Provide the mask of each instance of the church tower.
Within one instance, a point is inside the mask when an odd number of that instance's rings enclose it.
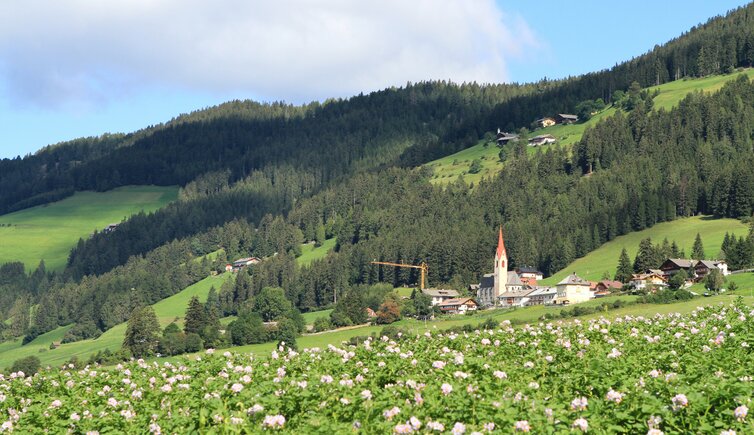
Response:
[[[499,230],[498,246],[496,251],[494,269],[494,296],[496,302],[498,296],[506,291],[506,288],[508,276],[508,263],[507,255],[503,239],[502,225]]]

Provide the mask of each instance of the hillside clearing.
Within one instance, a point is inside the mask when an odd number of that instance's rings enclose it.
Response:
[[[726,231],[739,236],[747,235],[748,227],[736,219],[714,219],[710,217],[696,216],[658,224],[648,229],[620,236],[596,249],[585,256],[575,260],[565,268],[550,277],[543,280],[541,284],[548,285],[555,284],[570,274],[574,272],[584,279],[595,281],[601,279],[603,273],[608,272],[611,278],[614,276],[621,250],[625,247],[632,262],[636,255],[640,241],[645,238],[651,237],[654,245],[666,238],[671,242],[675,240],[680,248],[689,256],[697,233],[701,235],[707,258],[712,259],[717,258]]]
[[[107,192],[77,192],[73,196],[54,203],[42,205],[0,216],[0,264],[13,261],[22,261],[28,269],[36,268],[42,258],[48,270],[60,270],[65,266],[69,252],[76,244],[80,238],[86,238],[95,230],[100,231],[109,224],[121,222],[125,218],[142,211],[150,212],[158,209],[177,199],[178,187],[142,186],[130,186],[118,188]]]
[[[308,266],[314,261],[325,257],[329,251],[335,247],[337,241],[335,237],[324,241],[322,245],[318,247],[315,247],[314,243],[301,244],[301,251],[302,253],[296,260],[299,266]]]

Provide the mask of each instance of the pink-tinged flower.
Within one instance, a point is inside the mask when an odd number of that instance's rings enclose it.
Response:
[[[621,402],[623,398],[623,394],[619,392],[615,391],[611,388],[607,393],[606,396],[606,400],[616,403],[621,403]]]
[[[370,390],[363,390],[361,393],[361,395],[362,399],[367,400],[371,400],[373,396]]]
[[[724,430],[720,432],[720,435],[737,435],[737,432],[734,430],[730,429],[728,430]]]
[[[422,427],[422,423],[421,422],[417,417],[413,416],[409,419],[409,421],[408,422],[414,430],[418,430]]]
[[[493,374],[496,378],[501,379],[507,379],[507,377],[508,377],[506,373],[502,371],[497,371],[493,372]]]
[[[494,422],[488,422],[483,425],[483,428],[488,432],[493,432],[496,426]]]
[[[234,383],[230,388],[233,393],[237,393],[241,392],[244,388],[244,387],[242,384],[238,383]]]
[[[161,435],[161,427],[156,422],[152,422],[149,426],[149,432],[156,435]]]
[[[244,423],[244,422],[243,418],[237,417],[231,417],[230,420],[231,424],[236,425],[240,425]]]
[[[648,418],[647,424],[650,429],[659,429],[659,427],[662,422],[663,421],[661,417],[652,415],[649,419]]]
[[[112,397],[108,399],[108,405],[112,407],[117,407],[119,403],[118,402],[115,398]]]
[[[440,432],[443,432],[445,429],[444,425],[438,422],[435,422],[431,421],[426,424],[427,429]]]
[[[548,418],[552,418],[554,413],[552,412],[554,411],[550,408],[546,408],[545,410],[545,414]]]
[[[396,407],[383,411],[383,415],[385,419],[390,420],[394,417],[400,413],[400,408]]]
[[[748,407],[744,405],[741,405],[734,410],[734,414],[735,418],[740,422],[743,422],[746,417],[747,417],[748,413]]]
[[[56,399],[50,404],[49,408],[55,409],[61,407],[62,403],[61,401]]]
[[[515,422],[514,427],[515,431],[518,432],[530,432],[531,428],[528,421],[526,420],[523,420]]]
[[[341,398],[340,401],[343,405],[348,405],[350,404],[350,400],[346,398]]]
[[[444,395],[449,395],[453,390],[453,389],[452,385],[445,383],[443,383],[441,387],[441,390]]]
[[[74,412],[74,413],[71,414],[70,419],[74,421],[79,421],[81,417],[80,416],[79,414]]]
[[[586,409],[588,405],[588,401],[586,397],[578,397],[580,398],[575,398],[571,403],[571,409],[573,410],[577,410],[581,411],[586,410]]]
[[[462,423],[458,422],[457,421],[451,431],[451,435],[460,435],[465,433],[466,431],[466,426]]]
[[[609,358],[617,358],[621,356],[623,354],[616,348],[612,348],[611,352],[606,356]]]
[[[10,420],[2,423],[2,424],[0,427],[0,432],[12,432],[13,428],[13,424]]]
[[[654,429],[648,429],[647,435],[664,435],[664,432],[659,429],[652,428]]]
[[[263,421],[263,425],[266,427],[272,428],[274,429],[283,427],[286,421],[285,417],[281,415],[276,415],[272,416],[270,415],[266,415]]]
[[[214,353],[215,351],[214,349],[210,348],[205,351],[205,354],[210,355]]]
[[[129,409],[125,409],[121,411],[120,414],[122,416],[127,420],[129,420],[133,418],[136,414],[132,411]]]
[[[579,418],[572,423],[572,427],[575,429],[578,429],[582,431],[582,432],[586,432],[588,428],[588,424],[587,420],[583,418]]]
[[[655,369],[653,369],[653,370],[649,372],[649,376],[653,378],[657,378],[660,376],[661,372]]]
[[[673,410],[689,406],[688,405],[688,401],[687,397],[683,394],[678,394],[672,398],[673,408]]]
[[[252,408],[247,409],[247,415],[253,415],[263,411],[264,409],[264,407],[258,404],[256,404],[251,407]]]
[[[333,382],[333,377],[328,375],[323,375],[322,377],[321,375],[320,381],[321,383],[328,384]]]
[[[393,432],[397,434],[408,434],[412,432],[414,432],[413,431],[412,427],[408,424],[399,424],[394,427]]]
[[[432,367],[436,369],[442,369],[445,367],[446,363],[443,361],[435,361],[432,363]]]

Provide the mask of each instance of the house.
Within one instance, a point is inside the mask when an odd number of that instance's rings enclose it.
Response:
[[[533,288],[537,285],[537,281],[543,279],[543,273],[535,268],[526,266],[516,267],[515,271],[519,278],[524,284],[529,286]]]
[[[111,233],[117,229],[117,227],[121,224],[117,223],[110,223],[112,224],[108,224],[102,231],[104,233]]]
[[[366,307],[366,311],[367,315],[368,318],[372,319],[377,317],[377,315],[375,311],[369,307]]]
[[[527,304],[528,306],[537,305],[548,305],[552,304],[557,295],[557,289],[553,287],[537,287],[530,292],[527,296],[529,300]]]
[[[459,294],[457,290],[434,289],[423,289],[422,293],[431,297],[433,307],[449,299],[458,298]]]
[[[544,128],[555,125],[557,123],[556,120],[550,117],[544,117],[539,119],[535,120],[535,124],[539,127]]]
[[[530,301],[529,294],[533,292],[534,290],[527,287],[519,290],[513,291],[508,291],[501,294],[498,298],[498,305],[508,308],[513,307],[523,307],[527,305]]]
[[[233,265],[231,264],[226,264],[225,269],[226,272],[229,272],[233,270]]]
[[[232,267],[233,271],[237,272],[243,268],[259,263],[261,260],[256,257],[248,257],[246,258],[242,258],[237,260],[233,262]]]
[[[660,269],[666,279],[677,273],[682,269],[687,271],[689,278],[695,281],[701,281],[712,269],[717,268],[724,276],[730,274],[726,262],[717,260],[672,259],[668,259],[661,265]]]
[[[540,135],[530,138],[528,142],[528,146],[539,146],[554,143],[556,142],[556,138],[548,133],[544,135]]]
[[[593,298],[593,294],[590,288],[590,282],[585,280],[573,273],[560,282],[556,286],[557,292],[557,296],[553,303],[560,304],[573,304],[587,301]]]
[[[595,294],[604,294],[609,293],[614,291],[618,291],[622,290],[624,284],[619,281],[603,280],[596,284],[595,289]]]
[[[500,146],[504,145],[511,141],[516,141],[519,139],[519,135],[511,133],[503,132],[499,129],[498,129],[496,137],[497,144]]]
[[[473,311],[477,310],[478,306],[474,299],[470,298],[455,298],[453,299],[449,299],[443,302],[438,305],[441,311],[451,314],[464,314],[468,311]]]
[[[574,123],[578,121],[578,116],[571,114],[557,114],[555,117],[555,121],[559,124],[570,124]]]
[[[651,288],[666,287],[667,285],[663,274],[655,271],[651,271],[644,274],[633,274],[631,279],[629,283],[629,286],[637,290],[643,290],[647,288]]]

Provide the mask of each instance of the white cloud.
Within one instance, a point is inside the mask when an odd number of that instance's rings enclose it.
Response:
[[[59,0],[1,1],[0,6],[0,82],[9,100],[43,106],[94,106],[119,96],[152,87],[224,94],[241,93],[268,100],[281,99],[298,102],[335,96],[344,96],[427,79],[450,79],[454,81],[500,82],[508,80],[506,62],[539,46],[535,35],[520,16],[504,13],[493,0],[267,0],[261,1],[147,0],[107,1]]]

